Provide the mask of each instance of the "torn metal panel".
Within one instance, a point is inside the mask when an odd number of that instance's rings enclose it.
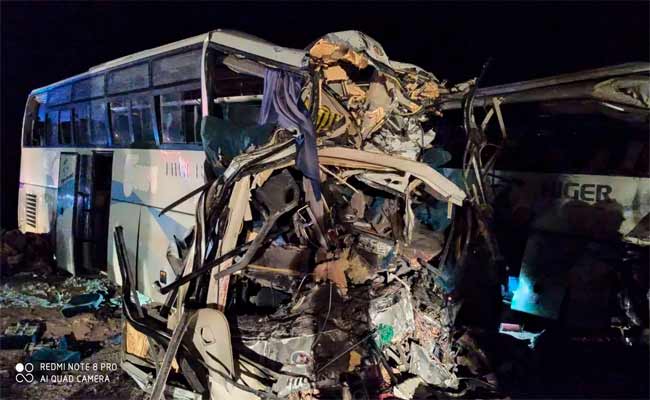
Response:
[[[609,79],[619,76],[650,73],[650,63],[637,62],[617,65],[560,75],[519,82],[511,83],[478,89],[476,95],[479,99],[484,97],[503,96],[507,94],[548,87],[561,85],[578,82]],[[450,101],[452,97],[461,97],[458,95],[449,96]],[[459,88],[459,91],[465,91],[467,88]],[[447,97],[441,101],[447,102]]]
[[[476,100],[473,106],[478,107],[489,104],[495,96],[508,103],[550,101],[582,98],[587,99],[591,98],[602,99],[606,98],[610,101],[617,103],[616,99],[621,97],[624,104],[630,104],[648,110],[648,103],[643,100],[643,93],[647,92],[648,83],[647,76],[650,71],[650,63],[629,63],[620,65],[526,81],[482,88],[476,90]],[[457,109],[461,107],[461,101],[467,89],[459,88],[457,93],[442,96],[440,100],[442,110]],[[621,88],[629,87],[632,92],[619,91],[616,87]],[[641,76],[640,80],[633,75]]]
[[[427,261],[432,259],[441,253],[443,249],[444,239],[443,235],[425,228],[421,223],[415,222],[411,232],[411,236],[408,242],[402,242],[398,243],[397,252],[408,260],[410,265],[419,265],[419,260]]]
[[[427,185],[437,192],[442,198],[456,205],[461,205],[466,196],[464,192],[442,175],[426,165],[421,163],[409,160],[366,152],[348,148],[335,147],[319,148],[319,158],[323,164],[330,165],[334,165],[357,168],[361,164],[373,169],[378,167],[389,168],[400,171],[407,172],[423,181]]]
[[[324,69],[323,74],[324,72],[324,77],[326,82],[330,82],[345,81],[349,79],[347,74],[344,69],[339,66],[335,65],[336,66],[331,66]]]
[[[271,43],[265,40],[246,33],[229,30],[217,30],[211,32],[209,38],[210,41],[227,49],[231,49],[238,53],[255,57],[283,65],[294,67],[299,69],[304,67],[306,63],[306,52],[303,50],[293,49],[279,46]]]
[[[272,388],[280,397],[287,397],[293,393],[297,393],[306,394],[312,391],[312,385],[308,379],[304,377],[293,377],[285,375],[282,375],[274,384]]]
[[[381,70],[390,71],[397,70],[401,72],[408,72],[425,75],[430,79],[435,79],[433,75],[414,65],[390,60],[380,43],[367,35],[359,31],[350,30],[331,33],[327,34],[317,41],[314,45],[310,46],[310,55],[327,63],[336,62],[340,60],[344,60],[362,69],[371,64]]]
[[[407,400],[413,399],[416,392],[421,386],[426,385],[423,379],[418,376],[412,377],[405,380],[393,388],[393,393],[396,397],[400,399]]]
[[[409,367],[409,372],[418,376],[427,383],[438,387],[451,388],[457,388],[459,384],[458,378],[450,371],[448,367],[443,364],[439,361],[434,359],[422,346],[412,343],[411,346],[411,357]]]
[[[406,192],[407,186],[409,182],[409,174],[401,175],[393,173],[377,173],[365,172],[357,175],[357,179],[367,184],[372,187],[382,190],[389,189],[390,192],[397,195]]]
[[[224,58],[223,63],[229,68],[235,72],[240,73],[246,74],[262,78],[264,77],[264,66],[251,60],[246,59],[237,57],[232,55],[229,55]]]
[[[252,351],[265,358],[281,363],[282,367],[282,371],[293,374],[303,375],[307,375],[311,373],[314,367],[314,356],[312,350],[312,346],[317,336],[316,334],[285,338],[272,338],[256,340],[250,340],[244,339],[243,344]],[[331,332],[323,332],[323,335],[329,335]]]
[[[252,264],[259,266],[269,267],[278,270],[285,269],[288,271],[295,271],[296,273],[305,272],[309,264],[312,254],[312,249],[307,246],[299,246],[288,244],[283,245],[272,245],[265,249],[257,258],[253,259]]]
[[[349,110],[344,107],[333,95],[330,91],[321,87],[319,88],[318,105],[318,112],[314,124],[316,131],[320,135],[324,135],[328,138],[333,139],[345,134],[349,136],[356,136],[359,129],[352,116]],[[311,108],[311,84],[308,84],[303,91],[303,99],[306,107]]]
[[[413,237],[413,232],[415,221],[415,216],[412,207],[412,198],[411,193],[422,183],[419,179],[415,179],[409,184],[405,193],[405,203],[404,226],[404,235],[406,243],[410,243]]]
[[[441,174],[424,164],[410,160],[341,147],[325,147],[319,149],[319,161],[325,165],[331,165],[349,168],[364,168],[374,171],[399,171],[408,173],[420,179],[443,199],[447,200],[456,205],[461,205],[466,196],[464,192]],[[289,158],[295,151],[295,146],[290,146],[264,160],[266,162]],[[245,165],[245,160],[242,164],[237,157],[225,172],[225,176],[231,176],[238,169]],[[255,156],[250,154],[240,160],[251,159]],[[286,165],[292,165],[291,161],[286,161]],[[269,149],[262,150],[269,151]]]
[[[214,399],[256,399],[260,397],[248,392],[244,391],[227,381],[225,377],[233,378],[235,374],[235,366],[228,322],[222,312],[212,309],[207,308],[198,310],[192,340],[202,358],[209,365],[210,397]],[[258,383],[259,389],[264,388]]]
[[[369,305],[369,313],[373,327],[378,327],[381,325],[391,326],[393,334],[390,342],[396,344],[401,342],[414,333],[415,326],[413,308],[411,300],[411,295],[408,289],[404,288],[396,292],[380,297],[371,301]]]
[[[250,201],[251,179],[247,176],[235,183],[228,207],[229,211],[227,227],[221,240],[219,246],[219,255],[224,254],[232,250],[236,247],[238,237],[241,232],[244,221],[251,219]],[[229,277],[224,277],[220,282],[213,277],[211,277],[208,292],[208,302],[217,304],[221,309],[225,306],[228,288]],[[223,265],[219,266],[219,270],[227,268],[232,264],[232,260],[228,260]]]
[[[632,243],[645,246],[650,246],[650,213],[645,215],[639,222],[629,233],[624,236],[623,240]]]
[[[153,377],[129,361],[123,361],[120,365],[123,371],[129,375],[144,392],[151,393],[153,382]],[[164,393],[166,397],[176,400],[201,400],[204,396],[199,393],[195,393],[188,390],[170,385],[166,385]]]
[[[650,109],[650,82],[647,76],[631,76],[633,77],[615,78],[595,84],[593,90],[593,96],[600,99],[614,103],[628,105],[634,107],[645,109]]]
[[[388,154],[413,160],[417,160],[422,151],[430,147],[435,138],[435,132],[431,130],[426,132],[423,131],[420,124],[412,119],[405,120],[400,118],[401,126],[396,124],[396,128],[403,132],[401,135],[397,135],[392,131],[388,129],[382,129],[375,133],[363,147],[364,150],[379,153]],[[392,120],[387,123],[391,124]]]
[[[515,324],[501,323],[499,327],[499,333],[507,335],[513,337],[518,340],[527,341],[529,342],[528,347],[532,349],[535,347],[536,342],[541,334],[545,332],[543,331],[537,333],[525,331],[521,325]]]

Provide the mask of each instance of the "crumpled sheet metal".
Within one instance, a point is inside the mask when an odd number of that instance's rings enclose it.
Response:
[[[428,354],[424,348],[416,343],[411,343],[409,372],[418,376],[427,383],[438,387],[456,389],[459,383],[458,378],[442,363],[434,359],[434,357]]]
[[[403,72],[414,72],[422,75],[426,75],[429,79],[437,81],[434,75],[413,64],[406,63],[390,60],[387,55],[381,44],[374,39],[360,31],[350,30],[326,34],[309,47],[310,56],[332,62],[349,58],[355,61],[351,63],[360,68],[370,65],[380,68]],[[348,51],[354,53],[354,55],[348,55]],[[362,56],[364,60],[357,60]]]
[[[252,340],[244,340],[243,343],[246,347],[258,354],[269,359],[283,364],[283,370],[290,373],[304,375],[308,375],[313,370],[314,360],[311,347],[315,339],[316,335],[308,335],[304,336],[285,338],[272,338],[254,341]]]
[[[237,243],[237,238],[241,232],[244,221],[251,220],[250,199],[250,177],[246,176],[235,184],[229,204],[229,208],[230,212],[228,218],[229,222],[223,237],[220,243],[219,254],[224,254],[235,248]],[[226,304],[226,301],[228,289],[229,277],[225,277],[218,281],[212,277],[209,284],[208,295],[208,299],[216,299],[216,303],[222,306]],[[232,260],[227,260],[218,268],[223,269],[227,268],[232,264]]]
[[[332,33],[327,34],[318,40],[310,49],[310,56],[333,62],[343,59],[347,60],[359,68],[364,68],[368,65],[381,66],[387,67],[392,69],[390,62],[382,46],[376,41],[363,33],[358,31],[351,30]]]
[[[413,307],[410,292],[405,288],[393,294],[377,298],[372,300],[369,305],[369,313],[372,325],[376,328],[383,324],[392,327],[393,331],[393,335],[391,343],[399,343],[414,333],[415,325]]]
[[[267,339],[253,340],[247,339],[242,341],[245,346],[256,353],[264,357],[282,364],[282,372],[300,375],[307,376],[313,373],[315,360],[312,347],[318,335],[316,334],[298,336],[283,338],[278,338],[272,337]],[[334,337],[342,333],[336,330],[322,332],[320,340],[322,340],[322,336],[330,336]]]
[[[304,377],[296,377],[284,375],[281,375],[278,379],[274,384],[272,388],[273,391],[276,392],[279,397],[286,397],[294,393],[308,393],[312,389],[312,385],[308,379]]]
[[[368,140],[362,149],[367,151],[379,153],[385,153],[396,156],[413,160],[417,160],[422,150],[429,147],[435,138],[435,132],[432,130],[424,132],[420,125],[409,119],[408,127],[404,129],[407,132],[402,136],[397,136],[388,129],[381,129]]]
[[[219,29],[209,33],[209,40],[214,43],[231,48],[236,49],[246,54],[253,54],[259,57],[302,70],[306,63],[306,51],[297,49],[284,47],[269,42],[263,39],[247,33],[223,29]]]
[[[423,181],[423,183],[435,191],[443,199],[456,205],[461,206],[467,195],[460,188],[432,168],[425,164],[420,162],[347,148],[341,147],[326,147],[319,149],[319,161],[323,164],[327,165],[329,164],[343,166],[351,168],[366,168],[372,170],[389,168],[400,171],[407,172]]]
[[[543,330],[537,333],[524,330],[520,325],[514,324],[501,323],[499,329],[499,333],[511,336],[518,340],[527,341],[529,342],[528,347],[534,349],[535,345],[537,341],[541,335],[546,330]]]
[[[350,143],[355,147],[417,160],[422,150],[429,147],[435,135],[432,131],[424,132],[421,125],[429,116],[437,113],[434,103],[440,95],[439,81],[433,75],[414,65],[391,61],[380,44],[373,39],[358,31],[345,31],[327,34],[315,42],[309,49],[313,69],[323,71],[323,77],[320,81],[322,86],[321,90],[318,121],[320,126],[324,115],[332,115],[328,122],[339,121],[334,134],[322,132],[327,137],[338,137],[346,132]],[[363,70],[371,67],[375,69],[370,82],[362,84],[352,81],[342,65]],[[347,109],[351,118],[347,118],[342,110],[334,111],[333,102],[338,102]],[[336,93],[339,100],[331,98],[329,91]],[[311,92],[307,87],[303,92],[303,97]],[[327,101],[330,105],[322,105]],[[304,98],[308,104],[309,99]]]
[[[299,198],[305,205],[286,221],[277,221],[278,243],[265,247],[295,245],[310,246],[313,251],[296,271],[281,257],[272,258],[273,262],[254,264],[215,285],[213,274],[207,303],[211,303],[219,287],[219,304],[225,305],[227,293],[236,293],[230,307],[243,306],[230,316],[237,321],[238,342],[260,358],[256,361],[274,374],[260,378],[268,383],[274,379],[273,392],[281,396],[310,394],[312,389],[345,387],[343,373],[370,380],[379,371],[382,390],[406,380],[409,372],[418,376],[417,382],[444,388],[457,388],[457,380],[447,365],[452,363],[449,325],[443,321],[444,306],[439,293],[419,295],[429,274],[419,259],[430,260],[443,249],[444,239],[419,221],[415,206],[439,202],[449,217],[453,205],[463,206],[466,196],[462,189],[421,160],[423,151],[431,147],[437,134],[422,127],[435,112],[440,89],[437,78],[415,66],[391,61],[378,43],[360,32],[348,31],[326,35],[309,48],[311,68],[302,70],[301,79],[291,80],[293,91],[274,106],[294,106],[314,127],[317,173],[308,176],[324,186],[323,200],[318,200],[305,181],[306,172],[296,166],[296,153],[304,125],[269,118],[278,124],[267,142],[230,159],[223,174],[201,198],[199,208],[217,198],[220,209],[210,210],[210,219],[197,208],[197,218],[208,233],[216,229],[223,236],[201,237],[196,256],[189,250],[189,256],[204,260],[210,246],[223,252],[249,241],[267,217],[257,203],[259,190],[280,174],[290,175],[298,182],[303,177]],[[226,60],[233,71],[260,76],[263,70],[265,83],[282,70],[260,69],[260,63],[245,57]],[[271,307],[276,311],[267,318],[260,318],[256,293],[266,292],[283,291],[286,298]],[[271,278],[264,283],[260,271],[282,274],[286,284],[280,286]],[[353,69],[372,69],[369,81],[355,82]],[[379,219],[375,218],[378,198],[383,207]],[[310,219],[299,213],[306,207],[313,214]],[[380,341],[364,342],[377,333]],[[394,372],[387,362],[399,364]],[[436,360],[433,354],[439,354],[444,363]],[[299,231],[308,225],[317,229]],[[376,355],[376,345],[385,359]],[[223,198],[214,191],[231,197]]]
[[[448,201],[456,205],[461,206],[466,196],[465,192],[444,176],[427,165],[416,161],[343,147],[322,147],[318,150],[319,162],[324,165],[333,165],[348,168],[363,168],[369,171],[391,172],[398,171],[410,174],[422,180],[425,185],[430,187],[443,200]],[[280,145],[267,147],[253,153],[247,153],[235,158],[223,174],[227,179],[252,160],[273,149]],[[266,163],[286,159],[286,163],[275,167],[276,169],[293,165],[293,160],[288,159],[297,151],[294,144],[260,161]]]
[[[604,81],[594,85],[593,91],[593,95],[604,100],[646,109],[650,109],[650,83],[647,77],[627,77],[625,78],[615,78]]]
[[[407,379],[397,385],[393,387],[393,393],[397,398],[405,400],[409,400],[413,399],[416,392],[421,385],[425,384],[424,380],[418,376],[416,376]]]

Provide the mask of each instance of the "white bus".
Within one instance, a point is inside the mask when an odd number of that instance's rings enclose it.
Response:
[[[93,67],[89,71],[33,91],[28,98],[23,123],[18,218],[20,231],[50,234],[55,243],[57,266],[74,274],[84,271],[105,271],[111,280],[121,283],[111,232],[115,226],[123,226],[131,263],[135,265],[137,289],[155,300],[165,300],[154,287],[156,280],[163,284],[173,282],[176,276],[166,258],[166,247],[185,237],[194,224],[194,202],[188,201],[159,217],[161,209],[204,183],[204,153],[201,142],[200,123],[203,116],[215,115],[235,124],[257,116],[263,88],[263,71],[246,71],[253,64],[245,60],[252,59],[269,66],[299,72],[306,62],[305,51],[279,47],[254,37],[237,32],[217,30],[209,33],[131,55]]]

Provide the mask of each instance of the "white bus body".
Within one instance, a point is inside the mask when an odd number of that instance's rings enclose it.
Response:
[[[257,59],[272,68],[281,68],[299,73],[305,62],[305,51],[280,47],[243,33],[218,30],[131,55],[90,68],[88,72],[33,91],[28,99],[23,126],[18,215],[19,229],[24,232],[49,233],[55,243],[58,267],[75,274],[83,267],[106,271],[110,279],[119,284],[121,280],[111,232],[116,225],[124,228],[129,260],[135,270],[138,290],[157,301],[165,301],[154,284],[161,279],[172,282],[176,277],[166,257],[168,247],[185,238],[194,224],[195,199],[190,200],[159,216],[165,206],[204,184],[204,154],[196,123],[211,111],[206,102],[216,104],[246,101],[259,103],[262,89],[241,92],[209,89],[206,82],[213,78],[215,87],[219,86],[218,72],[210,79],[214,63],[207,60],[209,51],[220,56]],[[168,143],[162,127],[167,122],[160,104],[193,107],[194,142]],[[105,175],[110,175],[110,189],[96,187]],[[124,143],[116,143],[121,127],[131,139]],[[146,127],[149,141],[143,146],[137,144],[137,134],[144,136]],[[93,143],[93,137],[102,130],[106,143]],[[185,139],[186,133],[181,129],[175,133]],[[178,94],[180,101],[166,100]],[[170,125],[178,123],[172,114]],[[80,140],[80,133],[91,137]]]

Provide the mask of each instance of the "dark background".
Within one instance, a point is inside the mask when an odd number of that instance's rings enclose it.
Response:
[[[85,71],[92,66],[119,57],[219,28],[236,29],[256,35],[283,46],[301,48],[328,32],[352,29],[364,31],[382,44],[390,58],[416,64],[451,82],[458,82],[477,75],[483,62],[491,55],[495,58],[484,83],[494,84],[632,61],[649,61],[649,2],[622,3],[438,3],[372,3],[342,4],[248,3],[240,4],[218,3],[153,3],[139,4],[95,3],[1,3],[2,74],[1,157],[1,227],[16,227],[17,192],[19,176],[20,132],[24,105],[31,90]]]

